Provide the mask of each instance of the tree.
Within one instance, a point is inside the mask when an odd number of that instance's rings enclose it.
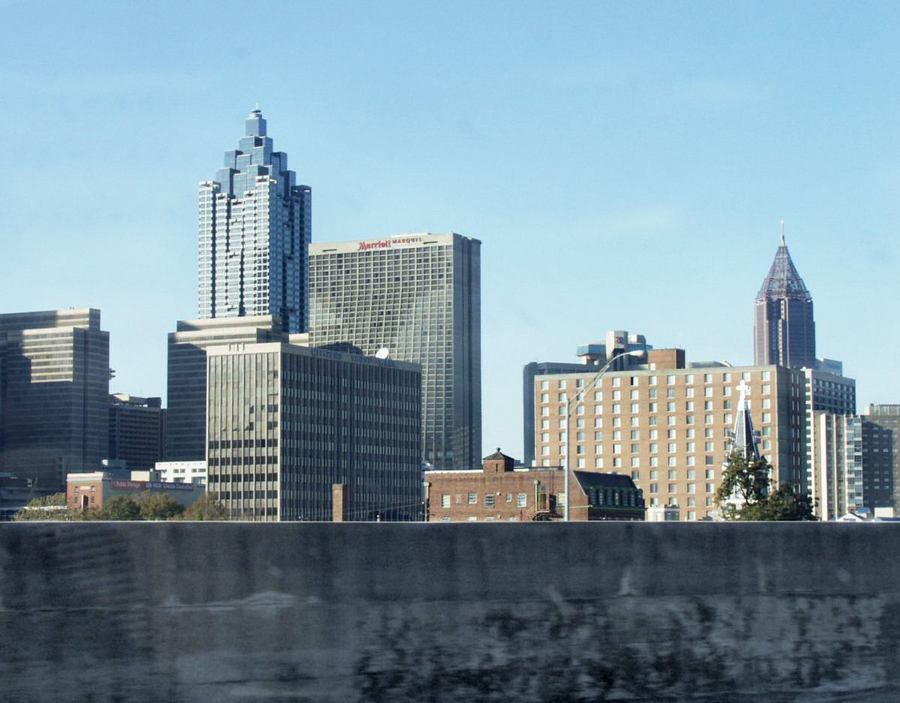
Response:
[[[174,518],[180,515],[185,511],[185,507],[177,502],[169,495],[162,493],[152,493],[148,491],[140,496],[138,500],[140,512],[140,518],[144,520],[166,520]]]
[[[218,501],[218,495],[214,492],[208,492],[190,506],[180,515],[179,519],[198,521],[223,520],[227,519],[227,510],[224,505]]]
[[[141,520],[141,507],[135,499],[129,496],[117,496],[105,502],[103,506],[97,514],[97,518],[101,520],[123,521],[126,520]]]
[[[747,521],[782,521],[815,520],[811,504],[807,497],[796,493],[792,487],[786,484],[776,487],[770,479],[772,467],[762,458],[749,460],[740,454],[735,452],[730,458],[716,495],[722,517],[726,520]]]
[[[67,497],[65,492],[58,492],[50,495],[34,498],[28,503],[28,507],[58,507],[67,505]]]
[[[797,493],[788,485],[782,485],[771,494],[766,502],[766,515],[765,519],[779,521],[801,521],[816,520],[811,502],[808,497]]]

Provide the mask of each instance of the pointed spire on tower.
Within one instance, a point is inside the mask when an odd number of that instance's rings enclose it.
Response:
[[[769,270],[756,296],[754,320],[754,358],[757,365],[778,365],[796,368],[815,368],[815,328],[812,297],[795,266],[786,243],[783,217],[780,221],[780,242]]]
[[[780,232],[780,244],[770,269],[757,295],[756,301],[762,301],[768,298],[787,297],[804,300],[811,300],[811,296],[793,262],[787,247],[784,232],[784,222],[782,218]]]

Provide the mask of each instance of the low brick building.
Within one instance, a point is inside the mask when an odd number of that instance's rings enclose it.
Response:
[[[116,471],[99,471],[97,472],[71,473],[67,474],[67,504],[70,509],[79,509],[102,508],[105,501],[118,496],[130,496],[136,498],[145,492],[162,493],[170,496],[177,502],[185,506],[190,506],[205,494],[205,486],[193,484],[132,480],[128,473]]]
[[[481,469],[425,471],[426,513],[428,521],[524,521],[561,520],[564,514],[565,498],[565,474],[561,467],[516,468],[514,460],[498,451],[485,458]],[[643,520],[645,512],[643,495],[628,476],[586,471],[573,471],[570,483],[571,520],[576,521],[599,520]]]

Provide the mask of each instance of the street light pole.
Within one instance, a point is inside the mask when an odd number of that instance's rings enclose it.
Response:
[[[604,375],[616,360],[628,356],[637,357],[645,355],[643,350],[632,350],[612,357],[599,369],[585,388],[581,389],[576,388],[571,398],[567,401],[566,410],[566,454],[564,480],[565,510],[564,521],[570,521],[570,474],[573,469],[571,465],[571,451],[572,443],[571,439],[572,429],[571,418],[572,410],[576,403],[584,400],[585,395],[593,390]]]

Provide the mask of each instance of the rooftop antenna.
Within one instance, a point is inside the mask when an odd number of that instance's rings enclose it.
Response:
[[[784,220],[782,217],[780,221],[781,239],[781,246],[786,246],[785,242],[784,225]]]

